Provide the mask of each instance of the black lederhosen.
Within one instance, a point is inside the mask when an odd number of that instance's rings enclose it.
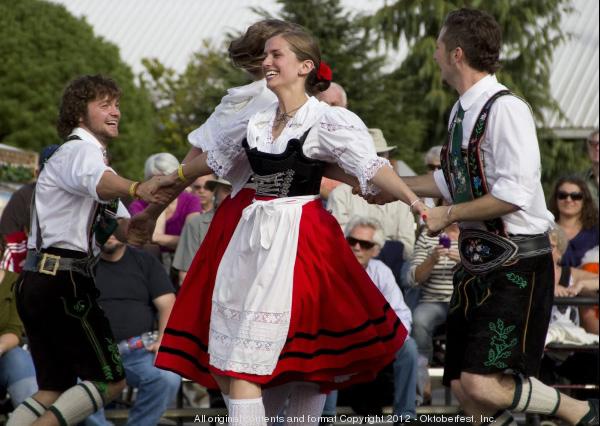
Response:
[[[509,368],[528,376],[537,374],[541,360],[553,302],[554,282],[554,267],[550,253],[518,260],[515,264],[504,266],[482,275],[473,275],[461,267],[455,272],[453,282],[454,290],[450,304],[447,322],[447,340],[443,383],[449,387],[451,381],[460,378],[461,371],[479,374],[499,373]]]
[[[124,371],[118,349],[108,321],[97,302],[99,292],[95,285],[93,278],[71,271],[57,271],[55,276],[29,271],[23,271],[16,284],[17,307],[25,328],[35,366],[38,385],[41,390],[64,391],[77,383],[77,379],[101,382],[116,382],[125,378]],[[62,256],[82,258],[86,253],[68,250],[51,248],[43,251]]]

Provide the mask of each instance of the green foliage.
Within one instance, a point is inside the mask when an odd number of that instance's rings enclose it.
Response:
[[[189,149],[187,135],[207,119],[225,94],[227,89],[246,84],[250,82],[249,76],[231,65],[224,50],[218,51],[212,49],[206,42],[202,51],[195,54],[183,74],[178,75],[172,70],[167,68],[157,60],[145,60],[144,62],[148,75],[143,82],[143,86],[150,92],[156,107],[159,122],[158,137],[158,144],[155,151],[169,151],[181,159]]]
[[[586,150],[585,142],[581,141],[566,141],[552,138],[549,134],[547,138],[543,137],[540,140],[540,146],[542,162],[542,182],[544,189],[544,193],[548,199],[552,193],[552,190],[556,181],[562,176],[582,173],[590,168],[590,162]]]
[[[457,97],[455,92],[441,82],[439,70],[433,59],[435,43],[445,17],[451,11],[465,6],[487,11],[497,19],[503,31],[502,69],[498,73],[498,79],[517,94],[525,98],[531,105],[539,127],[544,127],[542,110],[560,111],[550,93],[549,82],[550,66],[553,49],[565,38],[559,25],[562,13],[572,9],[569,0],[550,0],[541,2],[537,0],[458,0],[448,1],[396,0],[382,8],[369,19],[368,27],[389,47],[397,48],[401,40],[405,40],[409,47],[408,56],[392,77],[399,82],[398,98],[401,103],[410,107],[402,118],[420,123],[420,128],[425,129],[420,139],[420,148],[424,151],[431,146],[443,143],[446,137],[446,125],[450,110]]]
[[[127,176],[140,176],[143,168],[143,161],[152,148],[154,142],[153,115],[151,103],[147,94],[135,86],[132,72],[120,59],[117,47],[94,35],[92,28],[82,19],[75,18],[62,6],[39,0],[0,0],[0,113],[0,141],[18,147],[38,151],[44,146],[60,142],[55,129],[61,95],[64,88],[71,79],[82,74],[105,74],[115,79],[123,90],[121,130],[121,136],[109,147],[113,165]]]
[[[32,169],[27,167],[10,165],[6,164],[2,164],[0,167],[0,182],[24,183],[28,182],[32,180],[34,176]]]

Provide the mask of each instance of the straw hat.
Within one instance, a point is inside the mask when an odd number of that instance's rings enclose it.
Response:
[[[371,135],[377,154],[385,153],[390,152],[396,148],[395,146],[389,146],[386,141],[381,130],[377,128],[368,129],[370,135]]]
[[[226,180],[219,177],[220,178],[207,180],[205,183],[206,187],[211,191],[214,192],[216,188],[219,184],[231,187],[233,185],[228,181]]]

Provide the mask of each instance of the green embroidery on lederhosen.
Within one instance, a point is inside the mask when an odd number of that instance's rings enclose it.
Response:
[[[72,306],[68,304],[65,298],[61,298],[63,302],[65,313],[70,316],[79,319],[83,330],[90,342],[100,364],[104,376],[107,381],[114,381],[114,377],[112,370],[105,357],[100,343],[97,338],[93,329],[87,318],[91,308],[91,301],[88,295],[87,301],[80,299],[75,303]]]
[[[122,361],[120,353],[118,349],[118,345],[111,339],[105,338],[107,345],[108,350],[111,355],[111,359],[114,364],[118,374],[121,375],[123,374],[123,368]]]
[[[528,283],[527,282],[524,278],[517,274],[511,272],[506,274],[507,279],[512,282],[516,284],[518,287],[522,289],[527,287]]]
[[[492,322],[488,323],[488,327],[493,334],[490,343],[490,348],[488,352],[488,358],[484,365],[487,366],[494,366],[500,368],[507,368],[507,364],[502,360],[510,357],[512,349],[517,345],[517,338],[515,337],[510,338],[509,335],[513,333],[515,329],[515,325],[505,326],[502,319],[497,319],[496,323]]]

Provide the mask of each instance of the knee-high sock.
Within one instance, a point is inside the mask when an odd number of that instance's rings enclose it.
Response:
[[[103,399],[100,392],[94,383],[87,381],[83,381],[78,384],[70,388],[61,395],[53,405],[48,408],[58,419],[60,425],[74,425],[80,422],[103,406]]]
[[[272,419],[281,414],[286,402],[292,391],[294,383],[287,383],[285,384],[265,389],[263,389],[262,394],[263,402],[267,419]]]
[[[299,426],[318,425],[318,420],[322,413],[326,398],[326,394],[320,393],[319,386],[313,383],[308,383],[302,382],[295,385],[290,396],[290,400],[286,414],[285,426]],[[316,419],[316,422],[309,422],[308,419]]]
[[[6,426],[18,426],[29,425],[43,415],[47,408],[32,397],[29,397],[18,406],[10,415]]]
[[[230,420],[229,424],[237,426],[241,425],[248,426],[266,426],[264,404],[263,406],[262,398],[256,398],[252,399],[230,399],[229,402],[230,406],[229,413]]]
[[[512,411],[519,412],[535,413],[553,415],[556,413],[560,404],[560,393],[555,389],[544,384],[534,377],[524,377],[515,375],[515,393],[512,405],[507,409]]]

